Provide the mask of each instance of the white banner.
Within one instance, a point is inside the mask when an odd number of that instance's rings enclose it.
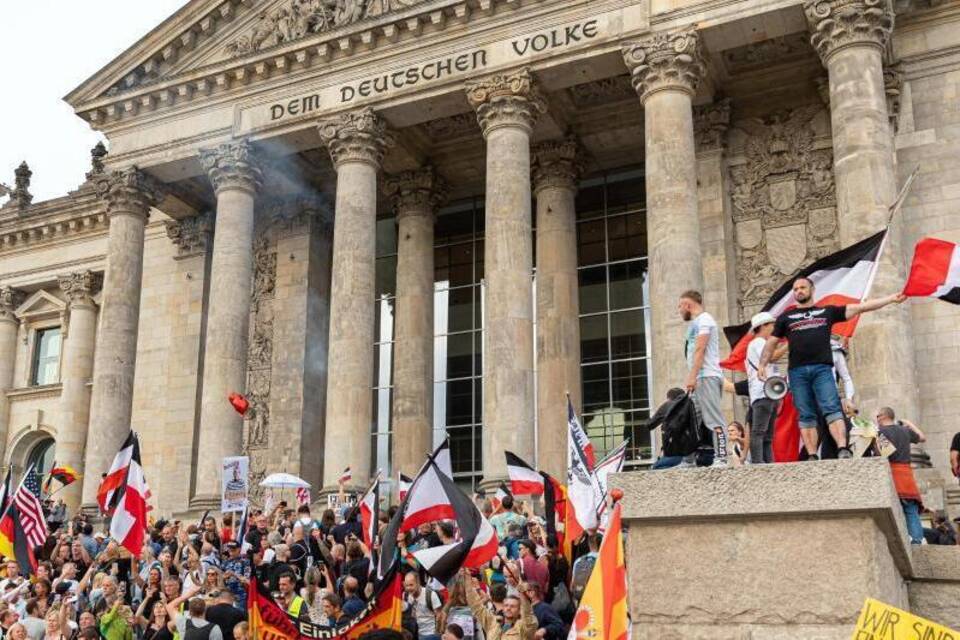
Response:
[[[233,512],[242,512],[247,506],[248,496],[249,458],[245,456],[223,458],[222,477],[222,500],[221,509],[222,513]]]

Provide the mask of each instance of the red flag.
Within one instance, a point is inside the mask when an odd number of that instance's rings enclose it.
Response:
[[[787,462],[796,462],[799,458],[801,437],[798,422],[799,417],[791,393],[787,394],[782,400],[775,423],[773,441],[772,445],[774,461],[778,463]]]
[[[146,481],[141,463],[139,441],[133,433],[133,449],[124,484],[117,488],[120,498],[111,520],[110,535],[116,540],[136,558],[140,556],[147,528],[147,499],[150,493]]]
[[[955,304],[960,304],[960,252],[956,244],[934,238],[924,238],[917,243],[908,279],[903,290],[906,296],[933,297]]]

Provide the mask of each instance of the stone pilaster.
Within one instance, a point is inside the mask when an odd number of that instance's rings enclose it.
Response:
[[[135,168],[98,175],[95,185],[98,193],[104,203],[109,221],[107,260],[94,362],[93,384],[88,423],[96,425],[96,436],[88,442],[85,454],[83,494],[83,505],[94,506],[101,473],[105,473],[130,429],[131,419],[143,266],[144,231],[150,209],[160,198],[160,184]]]
[[[14,386],[14,381],[17,345],[17,339],[20,323],[14,312],[24,299],[23,293],[8,286],[2,286],[0,290],[0,460],[4,459],[10,418],[10,405],[5,392]]]
[[[648,251],[650,279],[653,379],[651,402],[655,405],[665,397],[666,389],[683,384],[687,369],[683,347],[683,325],[676,311],[676,300],[685,289],[703,290],[703,270],[701,258],[695,147],[691,100],[704,74],[704,65],[698,33],[694,30],[681,30],[622,45],[622,53],[632,76],[632,82],[644,105]]]
[[[59,287],[68,300],[69,320],[69,331],[64,337],[60,375],[62,389],[60,397],[60,422],[56,442],[55,459],[59,465],[68,465],[82,472],[88,430],[90,403],[90,391],[87,386],[93,375],[97,311],[93,296],[101,285],[101,276],[88,270],[59,277]],[[81,483],[75,483],[62,490],[61,494],[71,512],[81,504]]]
[[[202,455],[197,464],[191,508],[215,508],[219,504],[221,461],[224,456],[238,455],[241,450],[243,421],[226,399],[231,392],[243,392],[246,386],[247,352],[250,310],[249,295],[253,273],[254,203],[262,182],[262,174],[256,153],[247,141],[242,140],[200,152],[200,160],[212,183],[217,197],[216,226],[211,260],[206,339],[204,347],[203,380],[198,448]]]
[[[535,120],[546,110],[544,99],[527,69],[511,74],[499,75],[467,84],[467,98],[476,111],[486,141],[485,282],[485,306],[483,360],[483,414],[484,418],[482,455],[485,485],[494,486],[507,475],[503,452],[509,449],[528,461],[534,458],[534,423],[533,326],[530,137]]]
[[[325,487],[333,488],[343,468],[350,465],[355,483],[364,484],[370,475],[373,367],[375,272],[375,225],[377,198],[377,179],[384,154],[393,141],[386,124],[372,109],[366,108],[323,121],[319,126],[321,140],[328,150],[337,172],[328,361],[327,395],[323,478]]]
[[[896,196],[897,184],[893,153],[893,141],[884,82],[883,54],[893,27],[894,13],[890,0],[805,0],[804,7],[812,35],[811,40],[828,71],[831,119],[840,242],[845,247],[880,230],[887,224],[889,207]],[[893,306],[865,316],[860,322],[851,350],[851,366],[858,393],[857,402],[867,411],[874,411],[882,405],[892,405],[901,416],[917,415],[917,404],[911,331],[906,307]],[[901,220],[894,219],[871,296],[883,296],[898,290],[904,279],[904,260],[901,243]]]
[[[393,456],[393,469],[411,476],[415,474],[431,450],[433,421],[433,345],[434,217],[436,209],[445,200],[446,186],[432,167],[388,177],[383,189],[393,203],[398,218],[398,249],[394,351],[394,383],[392,404]]]
[[[537,221],[536,307],[537,317],[537,411],[538,439],[537,466],[555,477],[562,478],[566,471],[567,414],[565,393],[569,393],[575,409],[581,411],[581,385],[576,213],[575,200],[581,171],[580,150],[574,138],[542,143],[534,148],[532,169]]]

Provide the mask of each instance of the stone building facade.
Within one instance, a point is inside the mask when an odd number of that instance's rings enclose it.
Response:
[[[110,144],[93,150],[87,182],[61,199],[32,202],[28,166],[18,168],[0,217],[0,427],[3,462],[19,471],[31,462],[71,464],[86,478],[65,492],[71,504],[92,504],[98,480],[131,426],[141,434],[147,476],[161,514],[216,507],[222,456],[248,454],[255,481],[272,471],[296,472],[318,487],[330,487],[347,465],[358,483],[380,471],[413,473],[429,449],[449,434],[456,477],[465,484],[494,483],[504,476],[505,448],[558,475],[563,473],[567,392],[601,451],[629,437],[631,465],[656,457],[656,437],[641,427],[650,410],[684,374],[677,294],[699,288],[721,325],[746,320],[785,279],[809,262],[882,229],[899,186],[917,166],[920,174],[893,229],[874,290],[877,295],[897,290],[917,238],[960,236],[960,1],[948,0],[193,0],[65,98]],[[949,484],[948,445],[956,426],[951,408],[960,398],[960,312],[943,302],[918,301],[864,317],[852,346],[852,367],[862,411],[889,404],[927,430],[930,488]],[[233,390],[246,393],[252,408],[241,418],[225,400]]]

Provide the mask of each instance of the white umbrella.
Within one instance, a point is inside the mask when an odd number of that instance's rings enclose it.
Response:
[[[264,487],[285,489],[286,488],[304,488],[308,489],[312,486],[303,479],[288,473],[275,473],[268,476],[260,482],[260,486]]]

